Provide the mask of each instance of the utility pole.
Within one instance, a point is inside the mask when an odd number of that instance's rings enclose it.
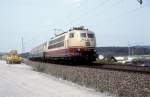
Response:
[[[55,27],[54,32],[55,37],[56,36],[57,30]]]
[[[130,45],[128,43],[128,56],[130,56],[131,50],[130,49]]]
[[[24,39],[22,35],[21,39],[21,43],[22,49],[22,53],[24,53]]]
[[[134,48],[135,47],[131,48],[132,52],[132,57],[134,54]]]

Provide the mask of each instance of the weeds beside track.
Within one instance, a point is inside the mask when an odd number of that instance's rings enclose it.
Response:
[[[98,68],[90,66],[80,66],[82,65],[76,66],[61,65],[55,64],[45,63],[29,61],[26,61],[26,64],[30,64],[34,69],[34,70],[47,73],[62,79],[71,81],[78,84],[88,87],[96,89],[97,91],[104,92],[108,92],[119,96],[120,97],[150,97],[150,76],[148,73],[138,72],[131,72],[119,70],[115,70],[102,68]]]

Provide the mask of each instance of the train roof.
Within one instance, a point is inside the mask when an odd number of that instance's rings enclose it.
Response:
[[[87,29],[83,26],[79,26],[81,27],[74,27],[70,29],[69,30],[69,31],[76,30],[81,30],[88,31],[88,29]]]
[[[86,31],[90,31],[83,26],[79,26],[81,27],[74,27],[70,29],[66,32],[63,32],[59,34],[54,35],[56,36],[56,37],[64,34],[74,30],[79,30]]]

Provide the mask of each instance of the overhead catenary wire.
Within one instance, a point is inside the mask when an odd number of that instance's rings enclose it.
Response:
[[[71,24],[76,22],[79,22],[80,19],[81,21],[85,20],[86,18],[83,18],[84,17],[90,16],[92,12],[93,13],[94,11],[97,10],[100,6],[98,6],[90,10],[89,10],[81,15],[75,19],[69,22],[68,24],[62,27],[63,28],[69,26]],[[137,8],[130,10],[128,12],[123,13],[117,16],[116,16],[116,18],[124,16],[127,14],[138,11],[139,9],[141,9],[150,5],[149,4],[146,5],[143,5]],[[123,2],[124,0],[120,0],[113,4],[112,4],[112,6],[108,8],[112,8],[115,7],[116,5],[118,5]],[[102,6],[105,5],[108,1],[110,1],[110,0],[107,0],[107,1],[101,3]],[[104,19],[104,21],[115,20],[115,18],[112,18],[112,19]],[[138,1],[143,4],[143,1],[142,0],[141,1]],[[101,15],[102,12],[100,14]],[[82,20],[81,19],[82,19]]]
[[[150,3],[149,3],[145,5],[143,5],[141,6],[128,11],[124,13],[122,13],[118,15],[113,18],[107,20],[112,20],[110,21],[118,19],[127,15],[138,11],[146,7],[150,7]]]
[[[64,26],[60,29],[62,29],[66,28],[70,25],[74,23],[78,22],[78,23],[84,20],[86,20],[86,17],[91,16],[89,15],[93,15],[91,13],[95,12],[95,11],[106,4],[110,1],[112,0],[106,0],[104,1],[99,4],[97,4],[99,5],[87,11],[80,15],[76,18],[70,21],[68,22],[70,23],[68,23]],[[144,5],[145,6],[141,5],[143,6],[139,8],[139,7],[129,11],[121,14],[113,18],[107,18],[102,21],[111,21],[115,20],[115,19],[123,16],[127,14],[131,13],[140,9],[141,8],[147,7]],[[109,8],[112,8],[122,3],[124,0],[121,0],[117,1],[118,2],[112,4]],[[103,11],[104,11],[103,9],[101,13],[100,11],[100,16]]]
[[[121,4],[124,0],[118,0],[118,1],[114,3],[109,7],[109,10],[111,8],[111,9]],[[106,13],[104,12],[105,10],[102,10],[101,12],[98,12],[98,14],[95,14],[95,16],[98,16],[103,14]],[[86,20],[86,18],[88,18],[88,16],[90,16],[91,14],[85,15],[85,17],[84,18],[80,18],[81,21],[83,21]],[[93,13],[92,11],[91,13]],[[103,12],[104,12],[104,13]],[[93,15],[93,14],[92,14]],[[82,20],[81,19],[82,19]]]
[[[91,14],[91,12],[103,6],[111,0],[106,0],[102,2],[95,7],[85,12],[81,15],[77,17],[77,18],[72,20],[64,26],[63,25],[62,29],[77,21],[82,17],[86,15]]]
[[[106,18],[100,21],[103,22],[101,21],[109,22],[113,22],[114,20],[118,20],[118,19],[127,15],[133,13],[146,7],[149,7],[150,5],[150,3],[149,3],[145,5],[141,5],[136,8],[130,10],[126,12],[124,12],[114,17],[110,18]],[[99,14],[97,14],[97,16],[101,15],[101,13]],[[120,2],[118,1],[118,3],[122,3]],[[115,6],[112,6],[109,8],[113,7]],[[86,19],[85,17],[84,20]],[[94,25],[96,24],[91,24]],[[117,4],[117,3],[116,2],[116,4]],[[91,14],[90,13],[90,15],[91,15]],[[82,21],[83,21],[83,20],[82,19]]]
[[[65,17],[69,18],[70,16],[71,15],[75,12],[71,10],[72,11],[67,12],[70,13]],[[81,6],[77,6],[76,10],[77,9],[80,9],[80,12],[82,10],[86,10]],[[80,5],[84,5],[85,3],[81,2],[80,1]],[[97,3],[99,3],[99,0],[96,0]],[[89,1],[91,0],[87,0],[86,1],[87,4],[88,1]],[[84,1],[85,0],[83,0],[83,1]],[[95,2],[95,1],[94,0],[94,2]]]

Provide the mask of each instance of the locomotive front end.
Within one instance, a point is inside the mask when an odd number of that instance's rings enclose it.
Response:
[[[80,39],[79,37],[80,41],[80,46],[82,46],[84,48],[95,48],[96,47],[96,43],[95,34],[93,32],[87,31],[80,31],[79,33]]]
[[[87,30],[89,29],[85,29],[81,28],[83,29],[74,29],[71,31],[70,31],[69,35],[68,46],[70,51],[72,55],[73,56],[77,58],[75,59],[82,59],[80,60],[86,59],[88,61],[92,61],[96,60],[97,56],[96,51],[96,40],[94,32]]]

